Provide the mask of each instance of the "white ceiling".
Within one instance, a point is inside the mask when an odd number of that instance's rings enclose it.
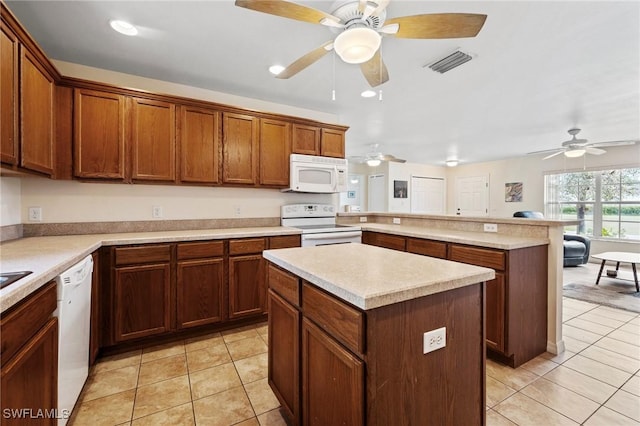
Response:
[[[393,17],[427,13],[460,12],[488,14],[485,25],[475,39],[416,40],[385,37],[381,49],[391,80],[380,87],[384,100],[361,98],[360,93],[368,87],[357,65],[347,65],[330,54],[289,80],[275,79],[266,69],[274,63],[286,65],[335,36],[328,28],[235,7],[233,0],[217,1],[7,1],[10,8],[51,58],[336,114],[350,129],[347,133],[347,155],[363,155],[371,143],[379,143],[382,151],[416,162],[442,166],[447,158],[456,157],[463,163],[486,161],[523,155],[527,152],[555,148],[568,139],[567,130],[575,125],[584,129],[580,135],[592,142],[640,138],[640,2],[585,1],[391,1],[386,16]],[[438,74],[422,66],[458,48],[475,56],[473,60],[445,74]],[[110,19],[124,19],[140,27],[140,36],[127,38],[112,31],[108,24]],[[332,1],[298,1],[315,8],[330,12]],[[331,101],[331,91],[335,86],[337,100]]]

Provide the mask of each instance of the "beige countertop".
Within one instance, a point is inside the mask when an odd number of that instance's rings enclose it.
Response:
[[[371,231],[427,239],[485,247],[507,250],[550,244],[547,238],[526,237],[512,236],[498,233],[476,232],[429,228],[417,226],[399,225],[372,223],[362,223],[361,227],[363,231]]]
[[[62,236],[24,238],[0,244],[0,272],[29,271],[33,273],[0,290],[0,312],[3,312],[102,246],[190,241],[301,234],[301,230],[285,227],[256,227],[254,228],[238,228],[172,231]]]
[[[269,250],[262,253],[266,259],[325,290],[343,300],[366,310],[421,297],[493,279],[496,273],[491,269],[361,244],[344,244],[337,245]]]
[[[454,215],[436,215],[405,213],[373,212],[337,212],[338,217],[359,217],[363,216],[382,217],[394,217],[416,219],[423,219],[442,220],[456,222],[502,223],[505,224],[517,224],[535,226],[563,226],[577,224],[581,221],[577,220],[557,219],[540,219],[513,217],[494,217],[488,216],[478,217],[474,217]]]

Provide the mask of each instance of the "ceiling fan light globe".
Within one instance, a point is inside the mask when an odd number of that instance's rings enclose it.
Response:
[[[368,159],[367,161],[366,159],[366,164],[371,167],[376,167],[380,165],[381,164],[381,160],[379,159]]]
[[[580,157],[585,154],[586,150],[581,148],[577,148],[579,149],[571,149],[564,152],[564,155],[569,158],[575,158]]]
[[[334,41],[334,48],[336,52],[344,62],[352,64],[358,64],[366,62],[371,59],[379,48],[381,43],[381,37],[376,31],[370,28],[362,27],[348,29],[339,34]]]

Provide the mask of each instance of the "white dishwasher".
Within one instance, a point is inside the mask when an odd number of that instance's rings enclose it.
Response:
[[[58,317],[59,325],[58,368],[58,412],[59,416],[58,425],[65,425],[88,376],[89,356],[91,287],[93,266],[92,256],[88,256],[56,278],[58,300],[57,308],[54,315]]]

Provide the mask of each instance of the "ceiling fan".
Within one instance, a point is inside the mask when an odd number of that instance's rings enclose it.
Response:
[[[589,143],[587,139],[579,139],[575,136],[582,130],[578,128],[572,128],[567,131],[572,137],[571,139],[563,142],[560,148],[548,150],[530,152],[527,154],[534,154],[551,153],[542,159],[545,160],[554,157],[563,153],[567,158],[575,158],[580,157],[586,154],[599,155],[606,153],[607,152],[599,147],[613,146],[630,145],[635,144],[638,140],[627,140],[600,142]]]
[[[348,157],[348,160],[358,163],[365,163],[371,167],[376,167],[382,163],[380,162],[387,161],[392,162],[405,163],[407,160],[398,158],[393,155],[389,154],[384,154],[378,151],[379,144],[371,144],[371,151],[363,156],[352,156]]]
[[[386,19],[386,8],[391,0],[339,0],[332,6],[331,14],[310,7],[283,0],[236,0],[236,6],[301,21],[324,25],[339,34],[332,40],[328,41],[296,60],[275,76],[281,79],[290,78],[320,59],[330,51],[335,50],[342,60],[348,63],[360,64],[362,73],[372,88],[388,81],[389,77],[379,49],[383,35],[415,39],[437,39],[475,37],[482,27],[486,19],[486,15],[480,14],[454,13],[424,14]]]

